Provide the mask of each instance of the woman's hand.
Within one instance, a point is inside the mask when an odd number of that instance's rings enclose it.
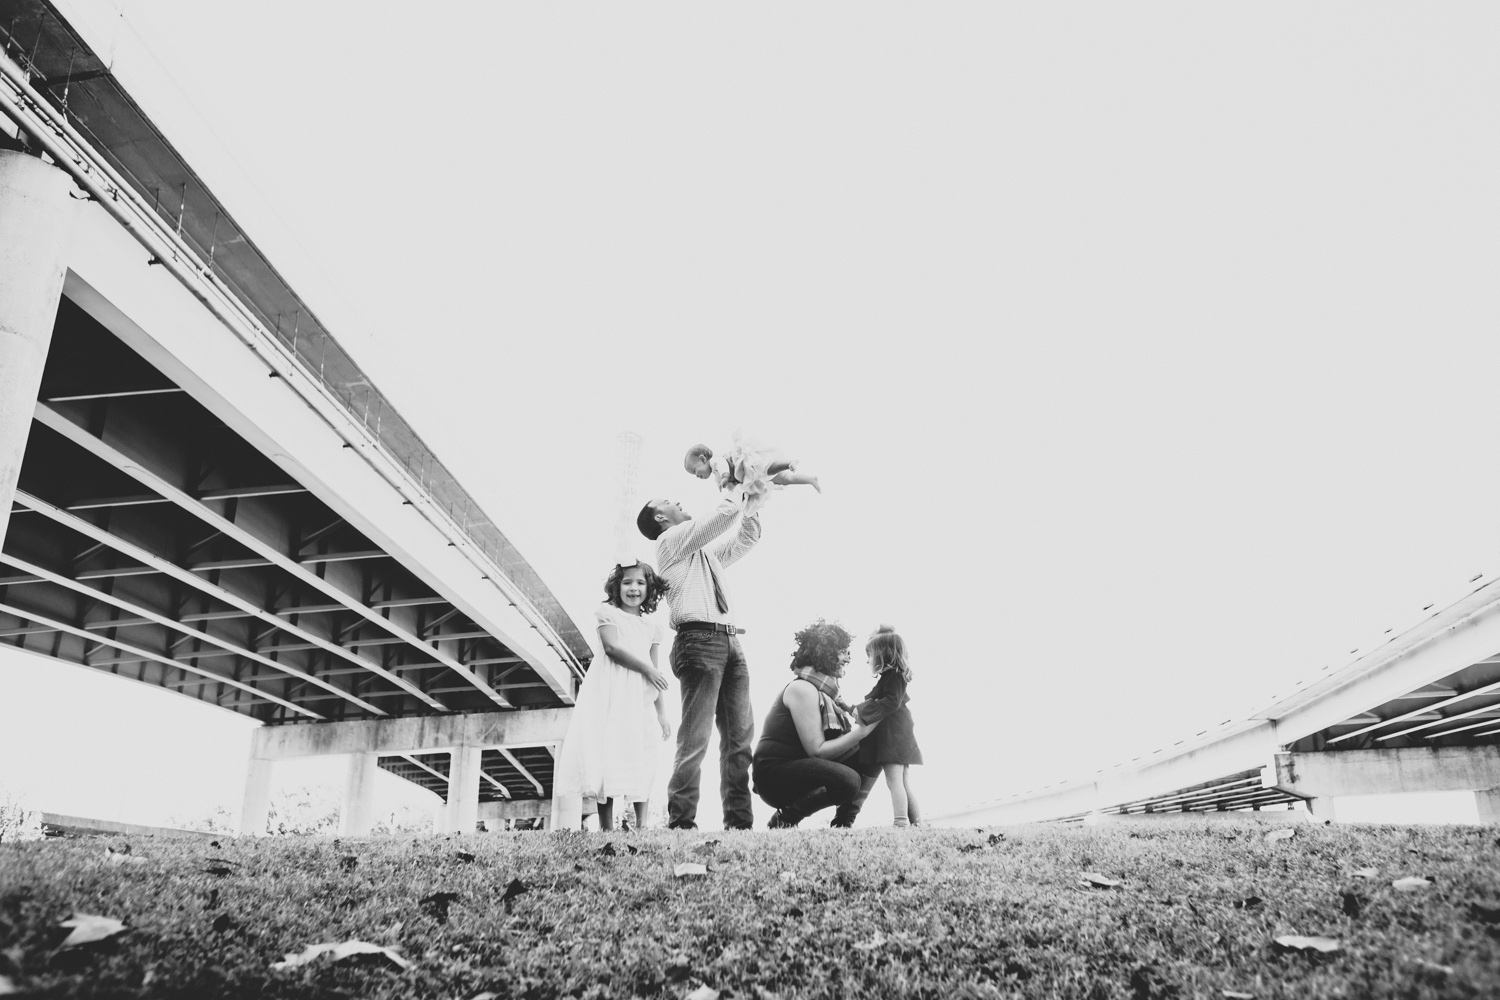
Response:
[[[658,669],[652,668],[647,671],[643,671],[644,675],[650,684],[654,686],[657,690],[665,691],[669,687],[669,683],[664,675]]]
[[[663,741],[671,740],[673,728],[669,719],[663,714],[659,713],[658,719],[661,729]]]

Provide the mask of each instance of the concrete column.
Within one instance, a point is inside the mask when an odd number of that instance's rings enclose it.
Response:
[[[273,762],[266,759],[252,757],[248,764],[240,822],[240,835],[260,836],[265,834],[269,812],[270,790]]]
[[[478,819],[478,803],[482,751],[481,747],[460,746],[451,751],[447,799],[444,814],[445,833],[475,833]]]
[[[0,149],[0,538],[3,542],[61,294],[78,200],[70,197],[75,184],[64,171],[26,153]]]
[[[1332,796],[1322,796],[1307,800],[1307,807],[1310,814],[1318,821],[1337,822],[1336,810],[1336,798]]]
[[[576,831],[582,829],[583,817],[583,798],[578,795],[555,795],[548,801],[549,807],[547,811],[550,829],[569,831]]]
[[[1495,825],[1500,824],[1500,786],[1474,792],[1475,796],[1479,823],[1487,825]]]
[[[367,836],[373,827],[375,816],[374,800],[375,778],[378,767],[378,754],[363,752],[349,755],[340,816],[340,836]]]

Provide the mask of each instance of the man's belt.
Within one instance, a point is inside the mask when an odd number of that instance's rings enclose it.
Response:
[[[673,627],[679,632],[688,631],[702,631],[733,635],[744,633],[748,630],[731,625],[699,621],[689,621],[679,623]]]

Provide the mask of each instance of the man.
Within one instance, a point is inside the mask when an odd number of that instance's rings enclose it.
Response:
[[[723,571],[746,554],[758,542],[761,531],[758,513],[764,497],[754,496],[747,500],[726,497],[711,514],[699,520],[683,511],[680,504],[661,500],[649,501],[640,511],[636,524],[645,537],[656,542],[657,571],[669,585],[670,622],[676,633],[670,655],[671,669],[681,684],[682,712],[673,771],[668,787],[668,827],[679,829],[695,829],[702,762],[716,718],[720,737],[721,794],[725,829],[750,829],[753,821],[749,780],[754,722],[749,697],[748,667],[737,636],[742,630],[734,625],[733,610],[723,583]],[[710,548],[739,519],[738,531],[730,538]]]

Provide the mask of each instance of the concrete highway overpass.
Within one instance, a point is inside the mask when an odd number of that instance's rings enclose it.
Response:
[[[1227,721],[1166,748],[1083,779],[1010,796],[937,818],[943,824],[998,824],[1143,815],[1191,815],[1303,805],[1315,818],[1336,819],[1341,797],[1440,791],[1473,792],[1481,823],[1500,823],[1500,579],[1474,578],[1458,600],[1424,607],[1422,619],[1406,629],[1391,629],[1347,665],[1324,674],[1251,718]]]
[[[373,769],[385,768],[446,796],[445,828],[473,831],[477,818],[545,818],[549,813],[553,754],[591,652],[583,636],[543,581],[362,371],[149,116],[144,52],[132,47],[112,3],[0,0],[0,596],[0,640],[19,650],[121,677],[257,719],[242,822],[246,831],[264,830],[272,761],[297,756],[344,753],[350,759],[343,822],[346,833],[370,829]]]

